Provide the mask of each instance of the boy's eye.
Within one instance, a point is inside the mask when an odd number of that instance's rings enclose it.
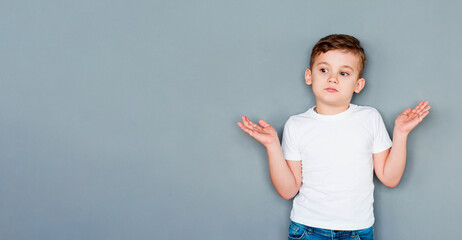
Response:
[[[324,73],[328,72],[328,70],[324,68],[321,68],[320,71]]]
[[[341,72],[341,75],[344,76],[348,76],[350,74],[346,72]]]

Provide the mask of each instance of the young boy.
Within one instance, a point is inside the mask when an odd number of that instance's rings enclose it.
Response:
[[[350,104],[353,93],[358,93],[365,87],[365,80],[362,76],[365,62],[365,55],[358,39],[347,35],[335,34],[322,38],[313,48],[310,60],[310,68],[305,71],[306,84],[311,85],[317,104],[306,112],[290,117],[284,126],[282,148],[275,128],[263,120],[259,121],[260,126],[250,121],[246,116],[242,116],[242,123],[238,122],[239,127],[266,147],[269,161],[270,178],[279,195],[288,201],[295,196],[290,218],[289,239],[373,239],[373,225],[374,221],[373,208],[373,171],[384,185],[393,188],[399,183],[405,168],[407,135],[429,114],[428,101],[420,102],[414,109],[408,108],[396,118],[392,142],[387,132],[383,121],[379,113],[375,108]]]

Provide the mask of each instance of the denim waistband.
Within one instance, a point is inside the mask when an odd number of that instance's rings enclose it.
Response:
[[[298,223],[292,221],[293,223],[301,228],[302,228],[306,229],[309,233],[313,233],[324,236],[329,237],[349,237],[347,236],[355,237],[357,234],[358,236],[358,231],[361,231],[365,229],[357,230],[335,230],[325,229],[308,226]]]

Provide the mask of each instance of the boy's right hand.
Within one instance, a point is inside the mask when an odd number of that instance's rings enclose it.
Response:
[[[269,124],[265,121],[263,120],[259,120],[259,124],[262,126],[259,126],[250,121],[247,116],[241,116],[242,120],[243,123],[239,122],[237,123],[242,130],[262,144],[266,147],[276,143],[279,144],[279,139],[276,130]]]

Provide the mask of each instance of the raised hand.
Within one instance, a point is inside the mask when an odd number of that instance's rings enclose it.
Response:
[[[418,105],[413,109],[409,108],[407,109],[399,115],[398,116],[395,121],[395,130],[399,131],[401,133],[408,134],[429,114],[429,110],[431,107],[429,104],[427,107],[428,101],[422,102],[424,101],[420,101]]]
[[[266,147],[272,144],[277,142],[279,145],[279,139],[277,133],[277,131],[269,124],[265,121],[263,120],[259,120],[259,124],[262,126],[259,126],[250,121],[248,117],[244,116],[241,116],[242,120],[242,123],[240,122],[237,123],[242,130],[252,137],[258,141]]]

